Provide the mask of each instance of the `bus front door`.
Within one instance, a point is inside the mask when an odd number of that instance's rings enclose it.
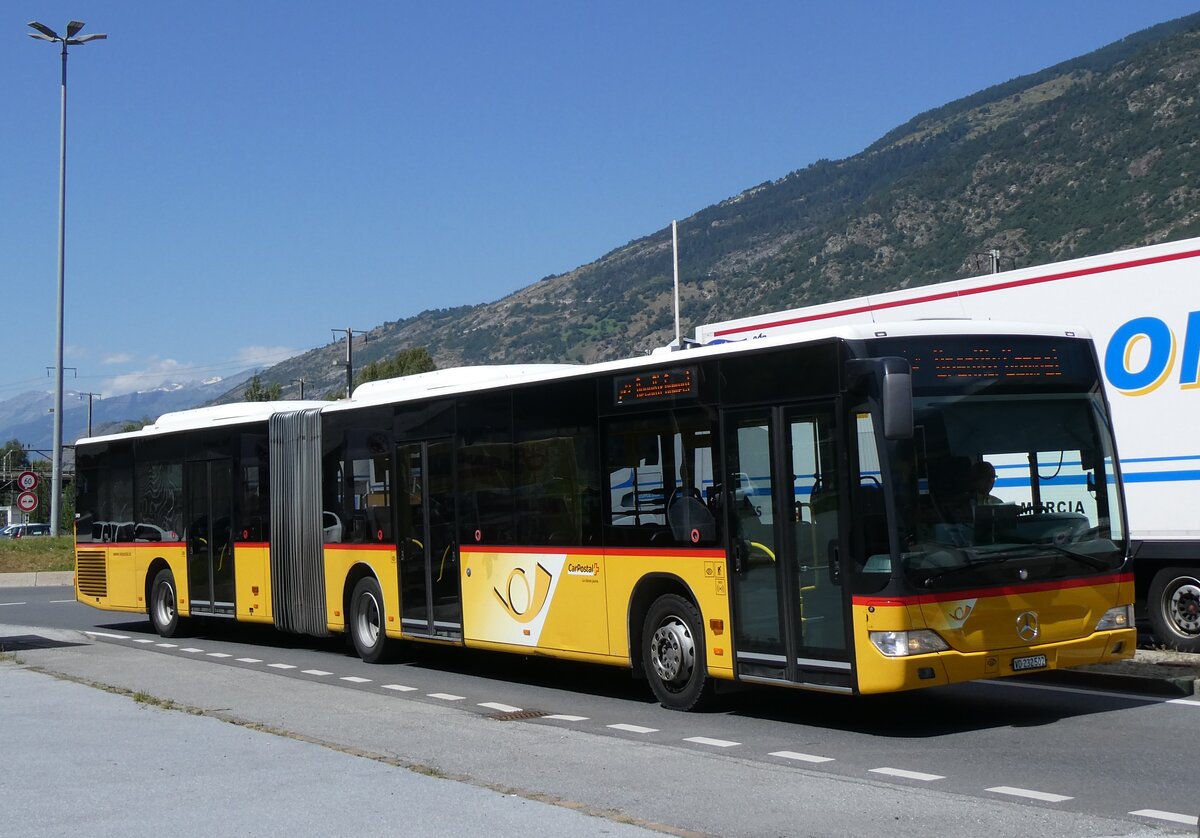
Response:
[[[452,440],[444,439],[402,444],[397,447],[398,480],[397,501],[397,549],[399,562],[401,621],[404,633],[418,636],[462,639],[462,613],[458,546],[455,539],[455,506]]]
[[[232,524],[232,466],[229,458],[186,462],[187,512],[186,542],[188,575],[189,606],[192,616],[235,616],[235,587]]]
[[[839,562],[843,518],[833,406],[821,404],[727,413],[724,424],[728,472],[723,479],[731,491],[729,507],[733,562],[732,587],[737,673],[746,680],[783,681],[839,692],[852,690],[853,678],[847,633],[845,596]]]

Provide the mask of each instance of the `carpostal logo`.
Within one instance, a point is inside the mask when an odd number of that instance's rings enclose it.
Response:
[[[553,580],[551,572],[538,562],[534,571],[534,578],[531,582],[523,568],[517,567],[511,571],[504,586],[504,591],[494,587],[493,592],[503,608],[518,623],[527,624],[535,620],[545,606]]]
[[[1200,310],[1188,314],[1181,348],[1175,332],[1161,319],[1151,316],[1138,317],[1128,321],[1116,329],[1110,339],[1104,355],[1104,374],[1113,388],[1128,396],[1140,396],[1155,391],[1170,378],[1178,360],[1178,386],[1182,389],[1200,388]]]
[[[567,576],[581,576],[594,577],[600,575],[600,567],[599,562],[593,562],[589,563],[571,563],[567,565]]]

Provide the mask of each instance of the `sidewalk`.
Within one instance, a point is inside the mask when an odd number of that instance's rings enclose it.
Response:
[[[65,586],[74,584],[74,571],[62,571],[60,572],[34,572],[6,573],[0,574],[0,588],[14,588],[52,586]]]

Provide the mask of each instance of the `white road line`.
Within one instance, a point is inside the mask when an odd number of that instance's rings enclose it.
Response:
[[[1033,790],[1024,789],[1004,786],[987,788],[985,791],[1037,800],[1045,802],[1057,803],[1072,800],[1072,797]]]
[[[164,643],[156,643],[155,645],[158,647],[171,649],[178,648],[178,644]]]
[[[1192,706],[1200,706],[1200,700],[1188,699],[1179,698],[1181,699],[1171,699],[1166,703],[1178,704]]]
[[[91,631],[85,631],[84,634],[89,636],[126,640],[130,639],[129,636],[103,632]]]
[[[340,680],[358,684],[369,683],[373,680],[356,676],[345,676],[340,678]]]
[[[74,599],[67,600],[55,600],[47,601],[51,604],[57,604],[74,603],[77,601]]]
[[[944,776],[887,767],[870,769],[870,773],[876,773],[896,777],[921,781],[933,781],[945,779]]]
[[[608,726],[609,728],[627,732],[644,734],[658,732],[658,729],[627,724],[613,724]]]
[[[485,702],[478,705],[478,706],[502,712],[509,713],[521,712],[522,708],[495,702]]]
[[[294,665],[282,663],[271,663],[267,665],[270,668],[274,668],[282,670],[290,670],[298,668]]]
[[[809,763],[822,763],[834,761],[833,758],[826,757],[790,751],[780,751],[769,754],[772,756]]]
[[[687,737],[684,741],[715,747],[726,748],[738,746],[742,743],[726,740],[716,739],[704,737]]]
[[[333,673],[326,671],[314,669],[309,669],[305,670],[302,670],[303,674],[307,674],[315,676],[328,676],[333,674]]]
[[[1196,826],[1200,825],[1200,817],[1181,814],[1159,810],[1151,809],[1144,809],[1135,811],[1129,812],[1130,815],[1143,817],[1191,826]]]
[[[588,717],[574,715],[560,714],[552,714],[542,717],[546,719],[558,720],[572,722],[576,722],[588,720]]]
[[[213,652],[215,653],[207,653],[207,657],[208,656],[220,659],[230,658],[233,655],[225,653]]]
[[[417,687],[414,687],[396,684],[386,684],[381,686],[382,688],[399,692],[407,692],[416,691]]]
[[[462,696],[444,693],[430,693],[427,697],[448,701],[455,701],[464,700],[465,697]]]
[[[203,651],[202,649],[193,647],[186,647],[180,649],[181,652],[190,653],[202,653]]]
[[[9,606],[26,605],[28,602],[1,602],[0,606]]]
[[[136,643],[147,644],[152,644],[157,642],[151,639],[141,638],[136,638],[132,641]]]
[[[236,660],[243,663],[252,664],[262,663],[261,659],[250,658],[248,657],[244,657],[242,658],[237,658]]]

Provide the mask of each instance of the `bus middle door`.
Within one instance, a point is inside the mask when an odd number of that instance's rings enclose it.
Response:
[[[398,519],[397,533],[402,627],[405,633],[418,636],[462,639],[462,613],[458,547],[455,537],[454,453],[452,439],[446,438],[397,445],[396,459],[398,475],[396,506]]]

